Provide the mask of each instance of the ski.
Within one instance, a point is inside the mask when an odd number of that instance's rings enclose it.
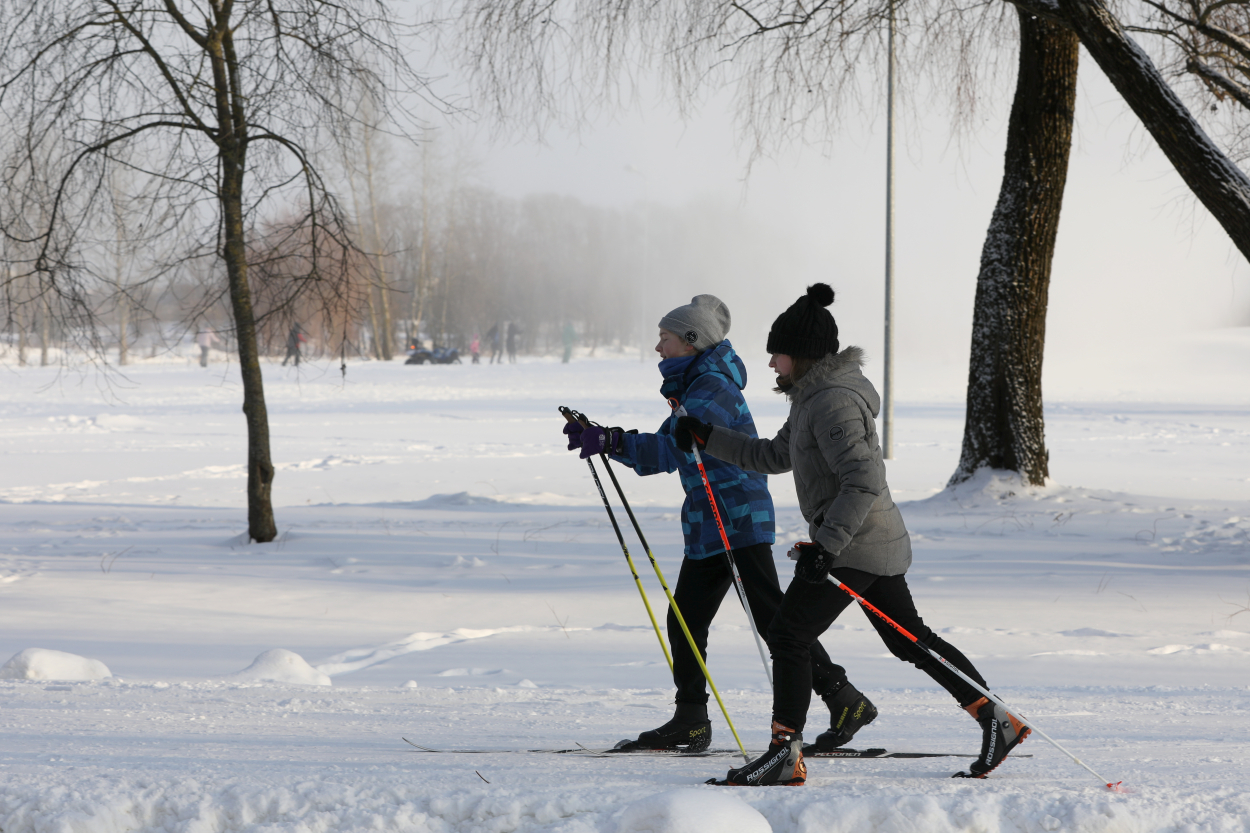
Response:
[[[825,751],[820,751],[813,745],[803,747],[803,758],[841,758],[856,759],[879,758],[922,758],[945,757],[960,757],[977,758],[977,754],[945,752],[908,752],[890,751],[884,748],[871,748],[859,750],[850,748],[841,748]]]
[[[579,745],[573,748],[496,749],[437,749],[420,745],[405,738],[400,739],[420,752],[439,754],[566,754],[577,757],[660,757],[683,758],[724,757],[741,756],[737,749],[710,749],[697,752],[686,752],[679,750],[627,748],[593,748]],[[977,758],[977,754],[946,752],[927,752],[893,751],[883,748],[854,749],[850,748],[841,748],[829,751],[817,751],[813,745],[803,748],[804,758],[823,759],[909,759],[951,757]],[[1030,758],[1029,754],[1016,755],[1011,757]]]
[[[562,749],[435,749],[418,744],[404,737],[400,737],[403,741],[421,752],[440,754],[562,754],[570,753],[594,754],[598,751],[583,747]]]
[[[686,752],[679,750],[649,749],[592,748],[580,745],[574,748],[490,749],[437,749],[417,744],[406,738],[400,737],[404,742],[421,752],[440,754],[551,754],[555,755],[564,754],[576,757],[606,757],[630,755],[639,756],[684,757],[712,757],[728,755],[741,755],[737,750],[725,749],[706,750],[699,752]]]

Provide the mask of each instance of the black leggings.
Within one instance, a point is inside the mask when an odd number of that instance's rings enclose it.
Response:
[[[790,584],[780,608],[769,629],[768,642],[773,659],[774,679],[773,719],[796,731],[802,731],[810,703],[811,673],[818,638],[853,600],[849,594],[829,582],[814,584],[795,579]],[[989,687],[977,670],[963,654],[928,628],[917,612],[904,576],[879,576],[849,568],[835,568],[831,574],[859,594],[926,645],[982,686]],[[981,693],[901,635],[870,611],[864,611],[891,653],[900,659],[911,663],[931,677],[965,707],[982,697]]]
[[[673,595],[688,627],[705,661],[709,627],[732,583],[732,574],[724,553],[700,559],[684,558]],[[757,628],[764,637],[783,599],[770,545],[765,543],[734,550],[734,556]],[[674,680],[677,687],[676,702],[706,704],[709,698],[703,674],[670,606],[667,617],[668,634],[674,665]],[[823,647],[813,638],[804,649],[806,686],[821,695],[847,681],[844,668],[833,664]]]

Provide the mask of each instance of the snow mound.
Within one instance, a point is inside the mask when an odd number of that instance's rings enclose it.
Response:
[[[473,495],[466,491],[452,494],[435,494],[426,499],[408,504],[413,508],[435,508],[458,507],[486,505],[499,505],[500,501],[488,497]]]
[[[301,655],[285,649],[272,649],[262,653],[245,669],[229,676],[235,680],[264,681],[327,686],[331,685],[330,677],[309,665]]]
[[[1060,631],[1059,633],[1064,636],[1071,637],[1125,637],[1129,634],[1120,633],[1096,628],[1084,627],[1076,629]]]
[[[1245,653],[1243,649],[1218,643],[1196,645],[1180,644],[1171,644],[1147,650],[1147,654],[1158,655],[1188,654],[1195,655]]]
[[[96,680],[112,677],[111,673],[104,663],[73,654],[49,649],[29,648],[21,651],[12,657],[0,670],[0,679],[49,680]]]
[[[404,654],[431,649],[454,643],[491,636],[502,633],[542,630],[533,626],[508,626],[503,628],[480,629],[459,628],[448,633],[417,632],[397,641],[374,647],[352,649],[328,658],[316,666],[316,671],[333,676],[354,671],[384,662]]]
[[[726,792],[706,789],[681,789],[647,797],[626,806],[620,813],[614,833],[730,833],[771,833],[772,828],[762,814],[740,799]]]
[[[966,506],[978,506],[987,501],[1004,501],[1014,498],[1039,498],[1052,496],[1064,491],[1065,488],[1049,482],[1044,487],[1027,484],[1018,472],[985,468],[980,468],[967,480],[954,485],[949,485],[941,492],[922,502],[955,500]]]

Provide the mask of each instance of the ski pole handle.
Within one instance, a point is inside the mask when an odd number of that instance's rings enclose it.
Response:
[[[589,428],[592,424],[588,418],[582,413],[566,406],[558,406],[559,412],[565,417],[567,422],[580,424],[585,428]]]

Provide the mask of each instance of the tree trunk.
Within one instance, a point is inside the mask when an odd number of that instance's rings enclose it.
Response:
[[[1085,47],[1150,133],[1189,188],[1221,225],[1244,256],[1250,259],[1250,178],[1229,160],[1195,120],[1142,49],[1130,38],[1100,0],[1057,0],[1063,17],[1074,29]]]
[[[223,217],[223,257],[226,265],[243,388],[243,406],[248,432],[247,492],[249,537],[256,542],[271,542],[277,535],[271,500],[271,492],[274,470],[271,459],[267,412],[246,259],[243,200],[243,150],[227,145],[220,155],[222,166],[220,201]]]
[[[24,311],[19,310],[17,319],[18,333],[18,352],[19,366],[27,366],[27,357],[26,353],[28,340],[27,333],[27,328]]]
[[[41,345],[40,354],[40,366],[47,366],[49,362],[50,321],[51,319],[50,307],[46,292],[40,295],[40,341]]]
[[[113,200],[115,227],[115,244],[114,261],[115,273],[114,288],[116,293],[118,317],[118,365],[123,366],[128,365],[128,335],[130,303],[126,292],[125,269],[125,255],[134,253],[127,251],[125,221],[124,213],[122,209],[122,193],[115,178],[110,181]]]
[[[382,252],[380,226],[376,203],[372,146],[375,134],[371,125],[365,125],[364,144],[366,164],[366,185],[370,208],[374,258],[377,273],[381,312],[381,322],[382,330],[379,342],[380,359],[390,361],[393,357],[393,328],[389,299],[389,288],[384,259]]]
[[[267,412],[254,313],[249,282],[243,202],[247,138],[246,99],[239,81],[239,61],[233,45],[229,5],[215,5],[212,30],[206,44],[211,66],[218,128],[216,140],[220,165],[217,197],[221,209],[222,255],[226,267],[243,391],[243,406],[248,432],[247,488],[249,538],[261,543],[273,541],[277,534],[271,499],[274,468],[271,459]]]
[[[374,358],[381,360],[379,332],[380,332],[372,282],[370,280],[366,290],[367,307],[373,339],[372,351]],[[357,229],[360,230],[363,226],[363,221],[355,179],[355,175],[347,159],[346,150],[343,154],[349,187],[352,197],[354,215]]]
[[[1019,11],[1020,51],[1017,86],[1009,121],[1003,181],[983,250],[975,301],[964,437],[961,458],[950,484],[961,483],[982,467],[1017,471],[1031,484],[1041,485],[1048,476],[1048,453],[1045,447],[1041,379],[1049,280],[1068,164],[1074,113],[1079,52],[1077,35],[1065,27]]]
[[[429,214],[428,191],[428,159],[429,147],[428,138],[422,146],[421,223],[421,238],[419,260],[419,270],[414,282],[410,314],[413,322],[414,338],[420,339],[420,323],[423,312],[425,291],[427,280],[427,263]]]
[[[122,252],[123,238],[121,226],[119,224],[117,238],[118,249],[115,255],[115,290],[117,294],[118,332],[118,366],[124,366],[128,365],[128,337],[130,302],[123,277],[124,273],[124,266]]]
[[[119,334],[118,353],[118,362],[119,366],[124,366],[128,365],[128,330],[130,322],[129,319],[129,299],[124,296],[120,299],[119,306],[119,317],[118,330]]]

